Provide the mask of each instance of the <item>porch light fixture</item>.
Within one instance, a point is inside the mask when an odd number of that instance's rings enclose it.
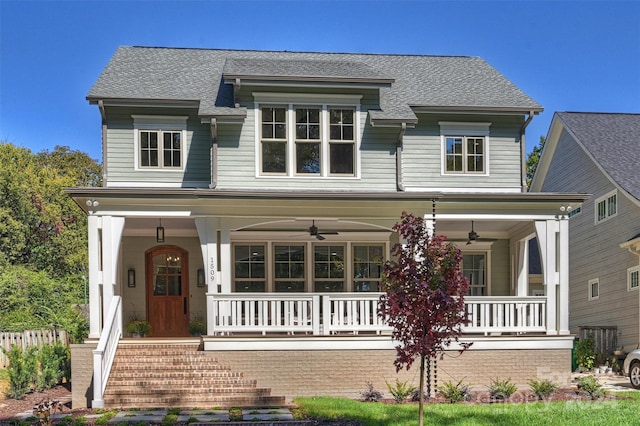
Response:
[[[128,287],[132,288],[136,286],[135,273],[135,269],[128,269],[128,273],[127,277],[128,277],[127,281],[128,283]]]
[[[165,231],[163,226],[162,228],[161,219],[160,217],[159,221],[159,225],[156,229],[156,241],[159,243],[164,243],[165,241]]]
[[[204,269],[201,268],[197,270],[197,286],[200,287],[205,287],[206,281],[205,283],[205,278]]]

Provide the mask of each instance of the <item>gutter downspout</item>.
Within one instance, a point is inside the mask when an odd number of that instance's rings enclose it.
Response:
[[[521,136],[520,140],[521,144],[521,192],[527,192],[528,190],[526,179],[526,139],[525,132],[527,127],[532,120],[534,116],[534,111],[530,111],[528,117],[523,124],[521,130]]]
[[[398,136],[396,148],[396,176],[397,190],[402,192],[405,191],[402,174],[402,155],[403,143],[404,135],[406,131],[406,123],[402,122],[401,125],[401,129]]]
[[[211,145],[210,149],[211,169],[211,182],[209,186],[210,189],[215,189],[217,185],[218,178],[217,174],[218,154],[217,128],[217,122],[216,118],[211,118],[210,127]]]
[[[101,125],[102,127],[101,132],[102,154],[102,185],[104,188],[107,184],[107,144],[106,146],[107,138],[107,124],[106,113],[103,100],[98,100],[98,105],[101,117]]]

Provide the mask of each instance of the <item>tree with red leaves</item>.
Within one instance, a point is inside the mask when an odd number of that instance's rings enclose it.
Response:
[[[420,356],[419,417],[419,424],[423,425],[423,404],[425,360],[429,357],[443,357],[445,351],[453,341],[458,342],[462,331],[462,326],[467,323],[465,312],[464,297],[469,289],[468,280],[464,277],[461,265],[462,256],[460,251],[453,243],[447,242],[445,236],[431,236],[424,219],[403,211],[401,219],[393,228],[399,234],[401,242],[393,246],[391,253],[393,259],[386,262],[383,268],[383,278],[386,292],[381,296],[379,314],[393,328],[392,337],[397,343],[397,357],[394,363],[398,372],[405,367],[409,370],[416,357]],[[461,343],[460,353],[467,349],[471,344]]]

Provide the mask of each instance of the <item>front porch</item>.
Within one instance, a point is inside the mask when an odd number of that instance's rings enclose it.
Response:
[[[355,336],[367,334],[382,335],[390,335],[392,330],[378,314],[378,303],[382,293],[298,293],[284,294],[244,293],[222,294],[208,293],[207,298],[208,312],[207,325],[207,336],[216,336],[247,334],[276,334],[326,336],[349,333]],[[546,334],[549,329],[554,329],[555,314],[551,314],[552,324],[547,324],[547,298],[543,296],[527,296],[523,297],[503,296],[467,296],[465,300],[465,311],[469,322],[464,328],[464,334],[473,334],[496,335],[506,333],[519,335],[527,333]]]

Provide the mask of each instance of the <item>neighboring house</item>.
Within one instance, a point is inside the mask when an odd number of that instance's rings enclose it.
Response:
[[[598,333],[598,329],[616,328],[607,344],[601,343],[607,352],[615,349],[615,345],[624,347],[627,352],[637,347],[640,342],[640,310],[638,290],[640,279],[640,114],[560,112],[554,116],[532,185],[532,190],[545,192],[566,191],[593,194],[581,207],[570,212],[570,327],[572,332],[578,334],[582,329]]]
[[[568,221],[560,214],[568,205],[577,209],[587,197],[575,193],[528,193],[524,184],[525,128],[543,108],[480,58],[397,55],[120,47],[86,97],[102,116],[104,188],[68,188],[68,192],[88,214],[90,307],[90,334],[86,344],[73,347],[75,360],[86,360],[102,338],[94,357],[93,390],[90,371],[74,378],[74,403],[87,395],[94,408],[104,404],[102,391],[109,375],[109,362],[130,316],[149,319],[153,337],[178,340],[187,334],[190,319],[206,318],[208,332],[202,338],[204,350],[286,397],[326,394],[358,397],[369,380],[379,389],[396,376],[394,344],[387,326],[376,316],[381,281],[380,271],[398,237],[391,229],[405,210],[426,218],[434,231],[458,243],[464,254],[464,270],[472,285],[467,304],[470,322],[462,340],[475,343],[461,358],[455,349],[437,365],[440,380],[466,380],[479,386],[498,376],[526,385],[529,379],[543,376],[567,383],[573,338],[568,329]],[[543,268],[540,297],[529,285],[528,240],[538,237]],[[404,376],[415,379],[415,368]]]

